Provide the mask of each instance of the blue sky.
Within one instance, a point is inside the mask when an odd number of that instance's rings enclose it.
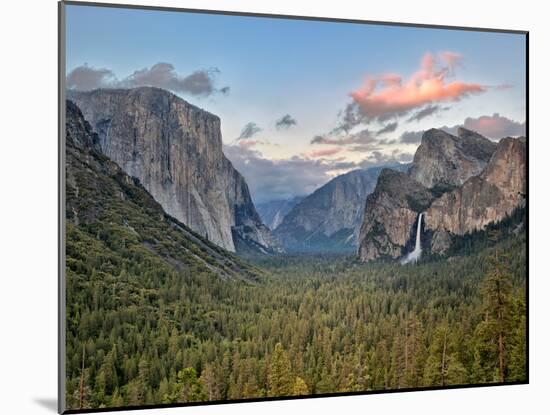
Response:
[[[355,165],[367,166],[394,157],[406,162],[418,144],[418,140],[402,140],[403,132],[419,132],[427,128],[462,125],[468,117],[472,126],[492,125],[494,134],[514,132],[525,119],[525,39],[523,35],[511,34],[279,19],[93,7],[72,5],[67,7],[67,69],[70,80],[71,71],[86,65],[89,70],[105,70],[119,83],[132,78],[134,71],[151,68],[158,63],[170,63],[174,74],[181,79],[198,71],[217,68],[219,72],[209,72],[214,92],[201,94],[173,91],[186,100],[220,116],[224,144],[234,147],[225,151],[246,177],[246,159],[253,157],[269,160],[273,166],[291,163],[292,158],[330,165],[348,163],[348,168],[327,170],[311,188]],[[389,86],[383,83],[387,74],[398,75],[405,86],[420,70],[424,81],[440,80],[433,94],[424,94],[425,88]],[[350,105],[363,118],[350,129],[334,131],[342,122],[338,114]],[[349,93],[360,91],[368,78],[378,80],[376,90],[352,98]],[[261,130],[252,136],[237,140],[246,123],[254,123]],[[252,183],[255,199],[283,196],[285,192],[260,194],[261,183]],[[286,128],[276,128],[276,120],[287,114],[297,122]],[[367,130],[372,138],[361,140],[347,137]],[[423,63],[427,55],[433,57],[434,69],[431,73]],[[424,109],[432,114],[417,121],[409,120]],[[286,193],[299,193],[310,190],[300,186]],[[398,106],[400,110],[383,110],[376,106]],[[312,144],[314,136],[330,137]],[[374,134],[386,127],[390,131],[385,134]],[[223,94],[218,90],[229,86],[229,93]],[[487,123],[480,123],[480,116],[488,116]],[[453,82],[459,92],[453,95]],[[80,87],[75,76],[74,88]],[[441,79],[441,69],[447,70]]]

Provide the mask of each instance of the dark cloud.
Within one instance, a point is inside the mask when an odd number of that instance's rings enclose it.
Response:
[[[287,114],[282,117],[276,121],[276,125],[275,123],[277,129],[287,129],[297,124],[297,121],[289,114]]]
[[[408,163],[412,161],[414,155],[410,153],[403,152],[395,148],[391,153],[385,153],[381,151],[372,151],[362,162],[358,163],[358,167],[363,169],[376,166],[393,165],[400,163]]]
[[[262,153],[252,148],[235,145],[224,145],[224,152],[239,172],[244,176],[251,191],[255,203],[276,199],[282,199],[300,195],[309,194],[330,180],[337,174],[357,168],[366,168],[388,164],[394,164],[403,158],[402,154],[393,154],[386,155],[380,152],[368,154],[364,160],[360,162],[347,161],[341,158],[332,160],[311,158],[298,156],[282,160],[270,160],[263,157]]]
[[[422,136],[424,132],[423,130],[421,131],[407,131],[401,134],[399,140],[401,143],[410,144],[416,144],[421,142],[421,140]]]
[[[263,130],[254,122],[248,122],[243,128],[237,140],[248,139],[252,137],[258,133]]]
[[[67,76],[67,87],[72,89],[83,90],[88,90],[100,88],[130,88],[142,86],[151,86],[166,89],[177,93],[188,94],[195,96],[209,96],[217,92],[227,95],[230,87],[226,86],[218,90],[215,86],[215,78],[221,72],[216,68],[204,69],[198,70],[188,75],[184,76],[177,73],[174,66],[169,63],[160,62],[150,67],[137,70],[127,77],[123,79],[119,80],[110,69],[103,68],[97,69],[86,65],[77,67],[70,72]]]
[[[149,68],[144,68],[136,71],[121,82],[121,85],[130,87],[145,86],[152,86],[166,89],[180,93],[186,93],[197,96],[201,95],[206,96],[210,95],[215,91],[214,82],[214,78],[220,71],[216,68],[205,70],[198,70],[187,76],[182,76],[177,73],[173,65],[168,63],[158,63]]]
[[[355,127],[365,121],[364,117],[360,113],[358,105],[354,102],[350,102],[352,103],[348,103],[344,109],[338,113],[338,125],[332,130],[330,134],[339,134],[343,132],[347,134]]]
[[[397,129],[398,125],[397,121],[386,125],[384,127],[377,131],[376,136],[388,133],[393,132]]]
[[[116,78],[114,74],[111,70],[104,68],[93,68],[86,64],[73,69],[67,76],[67,87],[71,89],[90,90],[102,87],[108,87],[116,82]]]
[[[343,136],[319,135],[315,136],[310,142],[312,144],[322,144],[339,145],[362,144],[368,144],[375,143],[376,139],[373,133],[367,129],[365,129],[356,133]]]
[[[302,158],[297,156],[284,160],[270,160],[263,157],[261,153],[250,148],[241,147],[237,145],[224,146],[224,151],[235,167],[245,178],[256,203],[274,199],[282,199],[304,194],[309,194],[330,180],[331,163],[324,160]]]
[[[378,141],[379,144],[383,146],[397,144],[398,142],[398,140],[394,139],[382,139]]]
[[[417,121],[417,122],[440,111],[445,111],[449,109],[449,107],[442,107],[438,105],[429,105],[424,108],[420,110],[415,113],[407,120],[408,122]]]
[[[374,144],[368,144],[356,145],[348,149],[348,151],[366,153],[374,151],[378,151],[382,150],[382,147],[376,143],[372,143]]]

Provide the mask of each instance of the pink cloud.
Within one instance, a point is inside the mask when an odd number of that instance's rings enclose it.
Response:
[[[312,151],[306,154],[307,157],[314,158],[325,157],[334,155],[342,151],[342,148],[338,147],[334,148],[331,148]]]
[[[481,116],[477,118],[473,118],[469,117],[465,119],[464,124],[465,128],[476,131],[484,136],[498,139],[509,136],[521,136],[526,134],[525,123],[521,123],[495,113],[491,116]]]
[[[238,143],[239,146],[247,148],[255,146],[261,143],[257,140],[240,140]]]
[[[456,53],[447,51],[439,54],[439,60],[430,53],[426,53],[421,60],[420,69],[407,80],[395,74],[386,74],[376,77],[368,76],[363,86],[350,94],[362,115],[368,119],[384,120],[398,115],[402,115],[416,108],[435,103],[453,101],[458,101],[470,95],[486,92],[486,87],[476,83],[468,83],[457,81],[449,81],[449,77],[461,60],[461,56]]]

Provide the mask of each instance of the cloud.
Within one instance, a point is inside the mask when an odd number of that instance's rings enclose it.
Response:
[[[188,94],[195,96],[209,96],[217,92],[226,95],[230,92],[230,87],[226,86],[220,89],[215,88],[215,78],[220,72],[218,68],[201,69],[185,76],[178,74],[171,63],[159,62],[150,67],[137,70],[125,78],[119,80],[110,69],[104,68],[98,69],[85,65],[74,68],[67,76],[67,87],[71,89],[84,90],[90,90],[100,88],[132,88],[142,86],[151,86],[166,89],[177,93]]]
[[[416,144],[421,142],[422,136],[424,132],[424,130],[420,130],[422,131],[406,131],[402,133],[399,139],[400,143],[411,144]]]
[[[367,144],[377,142],[372,132],[367,129],[365,129],[356,133],[343,136],[339,137],[335,137],[328,135],[318,135],[313,138],[310,142],[312,144],[320,144],[339,145],[362,144]]]
[[[336,154],[343,150],[341,149],[343,148],[336,147],[335,148],[331,148],[318,150],[315,150],[305,154],[308,157],[313,158],[317,158],[331,156]]]
[[[375,77],[369,75],[362,87],[350,93],[354,104],[356,104],[359,115],[355,114],[353,120],[361,119],[365,122],[378,121],[382,122],[395,117],[402,116],[414,110],[430,104],[454,101],[459,101],[471,95],[485,92],[487,88],[477,83],[470,83],[448,80],[453,75],[455,67],[461,63],[461,56],[453,52],[441,52],[438,59],[430,53],[426,53],[421,60],[420,67],[407,81],[397,74],[385,74]]]
[[[438,128],[456,136],[459,128],[462,127],[474,131],[488,138],[497,139],[510,136],[524,136],[526,133],[526,126],[525,122],[521,123],[495,113],[491,116],[486,115],[475,118],[471,117],[467,117],[462,124],[458,124],[453,126],[443,126]],[[416,144],[420,143],[424,130],[418,131],[407,131],[401,134],[398,141],[405,144]]]
[[[107,87],[117,81],[114,74],[110,69],[104,68],[93,68],[86,64],[73,69],[67,76],[67,87],[71,89],[88,90],[94,89],[102,87]]]
[[[276,121],[276,127],[278,130],[283,129],[287,129],[297,124],[297,121],[289,114],[287,114],[282,117]]]
[[[248,140],[245,139],[238,141],[238,145],[242,147],[253,147],[259,144],[262,144],[262,142],[257,140]]]
[[[438,112],[445,111],[451,109],[448,107],[442,107],[438,105],[429,105],[415,113],[407,120],[408,122],[417,121],[417,122],[421,120]]]
[[[388,133],[393,132],[397,129],[398,125],[397,121],[386,125],[376,132],[376,134],[377,136]]]
[[[497,113],[495,113],[491,116],[485,115],[475,118],[471,117],[467,117],[462,124],[458,124],[453,126],[445,126],[441,128],[451,134],[456,135],[458,131],[458,128],[463,127],[469,130],[475,131],[480,134],[488,138],[498,139],[510,136],[524,136],[526,133],[526,126],[525,122],[522,123],[512,120]]]
[[[477,132],[485,137],[498,139],[509,136],[524,136],[526,133],[526,126],[525,122],[522,123],[514,121],[495,112],[492,116],[483,116],[476,118],[467,117],[464,122],[464,127]]]
[[[122,81],[121,85],[128,85],[129,87],[146,86],[152,86],[166,89],[180,93],[187,93],[197,96],[201,95],[206,96],[211,95],[214,91],[214,78],[220,71],[216,68],[205,70],[198,70],[187,76],[180,76],[176,71],[172,64],[160,62],[149,68],[144,68],[136,71],[131,75]]]
[[[288,159],[272,160],[265,158],[260,151],[252,148],[235,145],[224,145],[224,152],[234,166],[245,178],[256,203],[277,199],[283,199],[301,195],[308,195],[329,181],[336,175],[353,169],[366,168],[395,163],[404,157],[405,153],[385,154],[380,152],[373,154],[367,154],[362,162],[347,161],[343,156],[334,159],[316,158],[310,158],[302,156],[295,156]]]
[[[459,67],[462,63],[463,56],[455,52],[449,51],[444,51],[439,53],[439,56],[442,61],[446,64],[446,68],[451,72],[453,72],[458,65]]]
[[[242,129],[240,134],[237,140],[247,139],[252,137],[258,133],[263,130],[255,123],[253,122],[248,122]]]
[[[289,198],[295,196],[309,194],[331,179],[331,171],[336,163],[317,159],[308,159],[296,156],[289,159],[277,160],[266,159],[259,151],[235,145],[224,145],[224,152],[236,168],[245,177],[255,203],[271,200]]]

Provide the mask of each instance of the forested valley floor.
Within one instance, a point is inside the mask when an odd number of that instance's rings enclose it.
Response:
[[[67,282],[67,405],[69,409],[224,400],[454,385],[526,381],[526,237],[524,231],[463,255],[406,266],[386,263],[362,264],[350,257],[277,257],[256,261],[258,280],[226,280],[204,268],[176,268],[145,251],[136,254],[123,242],[105,244],[69,223]]]

